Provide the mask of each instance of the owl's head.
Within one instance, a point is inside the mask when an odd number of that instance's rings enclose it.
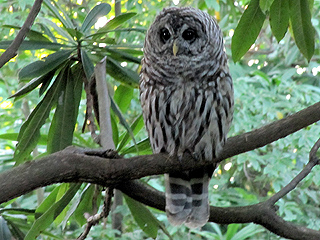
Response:
[[[173,7],[171,8],[166,8],[158,14],[155,20],[148,30],[145,43],[145,54],[152,53],[167,59],[192,58],[199,56],[200,53],[209,51],[211,53],[220,51],[223,49],[222,36],[220,29],[214,19],[206,13],[190,7],[180,8]]]

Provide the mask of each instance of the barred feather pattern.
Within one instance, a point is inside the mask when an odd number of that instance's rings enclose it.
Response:
[[[202,226],[208,221],[209,215],[208,187],[209,181],[216,166],[215,159],[221,151],[226,141],[226,137],[233,117],[233,86],[228,67],[226,55],[224,51],[222,34],[215,20],[202,11],[188,7],[186,8],[166,8],[156,18],[147,33],[144,48],[144,54],[140,78],[140,99],[145,123],[152,149],[154,153],[165,152],[172,156],[177,155],[183,164],[183,155],[187,152],[191,154],[194,159],[201,161],[209,161],[213,164],[206,167],[189,171],[178,171],[165,175],[166,195],[166,210],[169,221],[174,225],[185,224],[191,228]],[[191,40],[184,35],[187,28],[196,31],[196,38]],[[162,33],[164,28],[168,30],[164,39]],[[174,43],[178,51],[174,53]]]

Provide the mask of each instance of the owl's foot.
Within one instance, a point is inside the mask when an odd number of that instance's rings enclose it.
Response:
[[[86,155],[97,156],[105,158],[115,159],[119,159],[123,157],[117,153],[119,152],[115,151],[117,150],[109,149],[105,150],[99,149],[91,149],[87,151],[85,151],[85,153]]]

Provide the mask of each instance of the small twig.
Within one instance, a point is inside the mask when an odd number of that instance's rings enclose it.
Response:
[[[318,140],[314,145],[311,150],[309,154],[309,161],[307,164],[297,176],[291,180],[289,184],[288,184],[275,194],[269,199],[268,198],[267,203],[273,205],[280,199],[286,195],[291,191],[296,188],[296,187],[311,171],[314,166],[318,165],[320,161],[319,160],[316,156],[316,154],[320,146],[320,139],[318,139]]]
[[[89,217],[87,220],[87,224],[85,229],[83,233],[76,239],[78,240],[84,240],[87,236],[94,225],[98,224],[101,219],[108,217],[109,214],[111,209],[111,202],[113,194],[113,187],[108,187],[105,193],[105,198],[102,212]]]
[[[43,0],[36,0],[26,20],[18,33],[16,37],[10,45],[0,57],[0,68],[11,59],[15,57],[19,48],[26,36],[34,22],[35,19],[39,12],[40,11]]]

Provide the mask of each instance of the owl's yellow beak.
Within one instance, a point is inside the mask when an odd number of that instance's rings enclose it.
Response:
[[[177,53],[179,49],[179,48],[177,44],[177,40],[175,40],[173,44],[173,53],[175,57]]]

